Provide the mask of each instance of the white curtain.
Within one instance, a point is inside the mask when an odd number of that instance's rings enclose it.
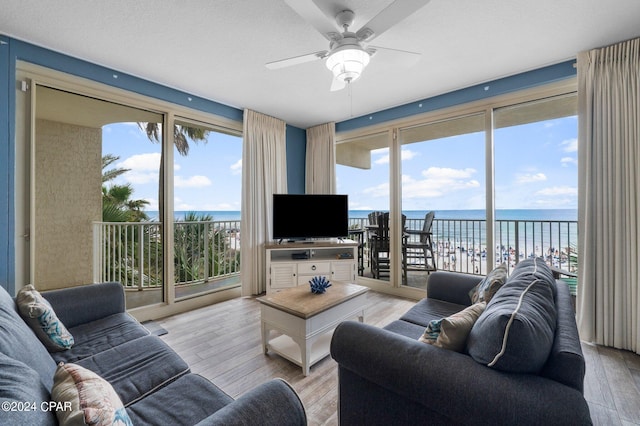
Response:
[[[578,57],[579,159],[579,245],[578,322],[582,340],[640,353],[640,196],[640,38],[607,47],[580,53]]]
[[[272,223],[272,194],[287,192],[286,147],[286,125],[284,121],[245,109],[243,121],[242,195],[241,224],[241,275],[243,296],[256,295],[266,291],[266,268],[265,245],[270,239]]]
[[[305,189],[307,194],[334,194],[336,190],[335,167],[335,123],[332,122],[308,128],[306,132],[307,139],[306,152],[306,178]]]

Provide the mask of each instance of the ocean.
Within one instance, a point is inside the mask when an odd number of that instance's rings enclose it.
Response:
[[[577,209],[500,209],[496,211],[496,220],[518,220],[537,221],[541,220],[558,221],[577,221]],[[435,210],[435,219],[450,219],[485,220],[485,210]],[[196,213],[204,215],[208,215],[212,216],[214,221],[236,221],[241,219],[241,215],[240,211],[197,211]],[[408,219],[423,219],[427,212],[426,210],[410,210],[403,212]],[[349,210],[349,219],[363,218],[367,218],[371,210]],[[189,211],[176,211],[174,215],[177,220],[183,220],[185,215]],[[149,211],[147,213],[153,221],[158,219],[158,211]]]

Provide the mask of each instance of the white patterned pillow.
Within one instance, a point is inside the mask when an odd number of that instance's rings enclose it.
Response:
[[[70,403],[70,409],[56,411],[60,426],[75,425],[112,426],[132,426],[132,423],[120,399],[111,385],[95,373],[78,365],[70,363],[64,364],[60,362],[54,376],[54,383],[51,393],[52,399],[66,408]]]
[[[20,315],[50,352],[56,352],[66,350],[72,347],[74,343],[74,338],[58,318],[53,309],[46,299],[35,289],[33,285],[28,285],[21,289],[16,298],[16,302],[18,306]]]

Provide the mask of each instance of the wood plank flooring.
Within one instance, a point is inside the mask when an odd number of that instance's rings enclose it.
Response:
[[[329,357],[314,365],[309,376],[303,377],[301,368],[274,354],[264,355],[261,348],[259,319],[260,313],[259,303],[253,298],[239,298],[156,321],[169,332],[161,338],[182,356],[194,372],[203,375],[231,396],[235,398],[273,377],[281,377],[290,383],[296,390],[304,403],[310,425],[337,425],[337,364]],[[629,352],[583,343],[583,349],[587,362],[587,371],[585,379],[585,397],[589,404],[594,425],[640,425],[640,356]],[[365,322],[377,326],[384,326],[407,311],[415,302],[410,300],[371,291],[368,293],[369,307],[366,312]]]

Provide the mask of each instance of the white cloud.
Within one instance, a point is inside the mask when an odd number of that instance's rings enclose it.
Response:
[[[560,161],[562,166],[564,167],[568,167],[570,165],[577,165],[577,159],[576,159],[572,157],[562,157]]]
[[[197,175],[185,179],[181,176],[175,176],[174,181],[174,187],[190,187],[195,188],[211,186],[212,184],[211,180],[207,176]]]
[[[543,173],[537,173],[533,174],[520,174],[516,176],[516,181],[521,184],[528,183],[546,181],[547,179],[546,175]]]
[[[578,150],[578,142],[577,138],[571,138],[573,139],[568,139],[561,142],[560,144],[565,152],[577,152]]]
[[[472,168],[459,169],[435,167],[431,167],[421,173],[424,179],[417,180],[407,175],[402,175],[402,190],[403,198],[428,198],[441,196],[456,191],[472,188],[477,188],[481,185],[477,180],[472,178],[476,174],[476,170]]]
[[[401,149],[401,160],[410,160],[419,155],[421,155],[417,152],[406,149]],[[375,164],[389,164],[390,158],[388,152],[388,148],[383,149],[386,154],[374,161]],[[380,151],[381,150],[377,150],[373,152]],[[379,154],[381,152],[376,152]]]
[[[117,164],[118,167],[122,167],[137,171],[150,171],[148,170],[156,171],[159,169],[161,154],[159,153],[147,153],[143,154],[137,154],[127,158],[121,162]]]
[[[236,175],[241,174],[242,170],[242,159],[240,159],[235,163],[230,166],[230,167],[232,174],[232,175]]]
[[[389,195],[389,184],[387,183],[383,183],[374,187],[364,188],[363,193],[371,196],[372,197],[388,197]]]
[[[552,196],[566,196],[568,195],[573,196],[577,196],[577,188],[573,187],[565,186],[558,186],[554,187],[545,188],[536,192],[537,195]]]

